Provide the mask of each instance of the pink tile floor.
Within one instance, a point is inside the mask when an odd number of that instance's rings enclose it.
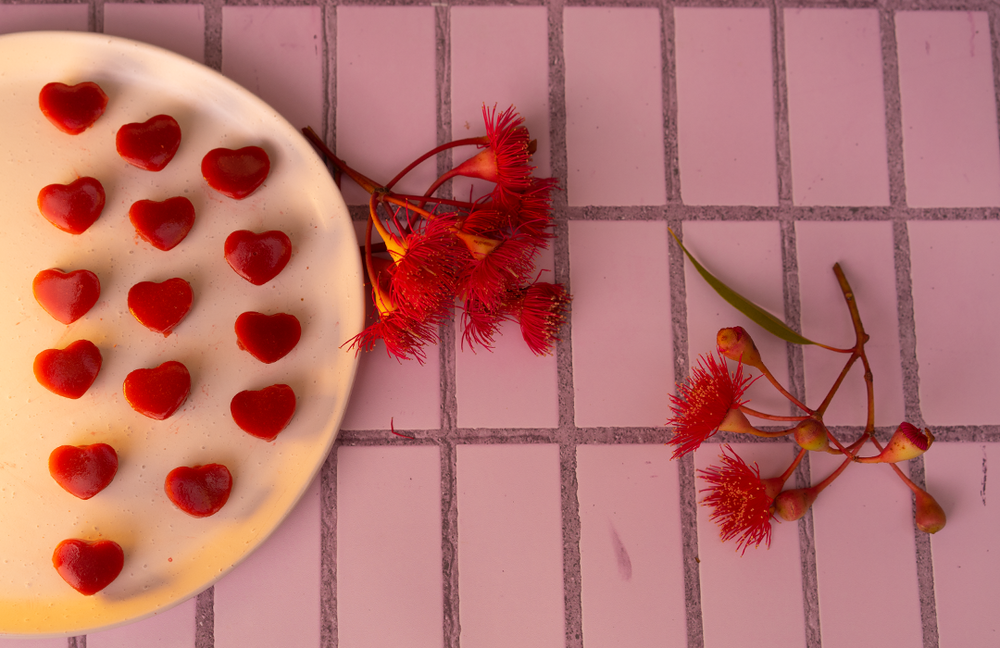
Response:
[[[0,639],[0,648],[505,648],[801,647],[805,648],[1000,646],[1000,553],[995,549],[1000,520],[987,465],[1000,457],[996,367],[1000,364],[1000,153],[997,94],[1000,9],[983,1],[865,3],[818,7],[746,1],[680,6],[665,2],[518,5],[368,2],[26,3],[0,2],[0,33],[47,29],[103,32],[161,45],[219,70],[264,98],[296,126],[313,125],[341,155],[376,177],[387,176],[433,144],[480,132],[481,104],[518,105],[540,146],[534,162],[565,187],[555,198],[556,241],[538,269],[571,287],[576,304],[554,356],[535,358],[509,328],[493,354],[469,352],[449,324],[424,365],[398,363],[379,352],[364,355],[344,428],[318,480],[275,536],[208,591],[150,619],[88,636],[34,640]],[[671,461],[668,397],[723,326],[745,325],[790,390],[814,406],[838,371],[825,352],[775,342],[707,289],[670,237],[672,228],[713,272],[813,338],[849,345],[853,333],[829,266],[839,261],[849,276],[868,330],[877,401],[876,424],[884,440],[901,420],[932,427],[939,443],[903,468],[948,510],[949,526],[933,537],[914,530],[910,492],[884,467],[854,466],[826,492],[801,522],[775,524],[771,547],[736,554],[700,505],[696,472],[717,460],[718,441],[728,442],[767,476],[781,472],[795,453],[787,439],[758,442],[723,433],[692,456]],[[864,423],[861,368],[852,371],[826,419],[835,432],[852,438]],[[799,487],[818,482],[839,463],[831,455],[811,455],[792,478]],[[749,393],[757,407],[788,415],[792,411],[760,381]],[[425,185],[439,172],[431,161],[415,173]],[[359,205],[365,196],[345,185],[347,202]],[[455,193],[480,190],[455,182]]]

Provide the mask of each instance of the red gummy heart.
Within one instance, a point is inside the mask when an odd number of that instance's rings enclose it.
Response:
[[[122,126],[116,135],[116,145],[119,155],[128,163],[141,169],[151,171],[160,171],[171,161],[179,147],[181,139],[181,131],[178,123],[172,116],[161,114],[141,123],[129,123]]]
[[[87,230],[100,216],[105,204],[105,193],[102,185],[97,179],[90,177],[82,177],[67,185],[53,184],[45,186],[38,194],[37,202],[40,212],[48,221],[61,230],[77,235]]]
[[[270,163],[267,153],[260,147],[250,146],[235,150],[224,148],[215,148],[205,155],[202,162],[202,174],[210,186],[225,195],[235,199],[243,199],[255,191],[264,181],[269,173]]]
[[[189,283],[182,278],[173,278],[162,282],[141,282],[135,285],[129,290],[127,300],[129,310],[139,323],[153,331],[161,333],[166,337],[191,309],[193,294]]]
[[[285,384],[275,384],[258,391],[248,390],[236,394],[231,401],[231,413],[236,424],[243,430],[252,436],[271,441],[287,426],[295,411],[296,405],[296,397],[291,387]]]
[[[67,539],[58,544],[53,554],[53,565],[61,577],[72,587],[82,594],[89,596],[101,591],[117,578],[124,566],[124,552],[118,543],[108,540],[103,540],[92,542],[76,539]]]
[[[231,472],[222,464],[208,464],[199,466],[188,467],[184,466],[178,467],[169,472],[166,478],[164,488],[169,499],[181,510],[195,517],[207,517],[219,511],[227,502],[231,492],[233,482]]]
[[[82,269],[66,273],[54,268],[40,271],[33,280],[32,289],[35,299],[45,311],[59,322],[68,325],[80,318],[94,306],[100,295],[100,283],[98,277],[91,271]]]
[[[301,336],[301,325],[295,316],[284,313],[278,313],[270,316],[251,311],[243,313],[236,319],[235,328],[239,348],[245,350],[263,363],[270,364],[287,355],[297,344]]]
[[[97,347],[91,342],[85,339],[75,341],[62,350],[48,349],[38,354],[33,363],[34,374],[39,383],[54,393],[72,399],[78,399],[87,391],[96,379],[102,364],[102,357]]]
[[[45,85],[39,93],[39,105],[42,112],[48,120],[60,130],[69,134],[79,134],[94,124],[104,112],[109,98],[95,82],[84,82],[71,86],[56,81]]]
[[[140,236],[156,248],[167,252],[180,243],[187,235],[193,226],[195,218],[195,210],[190,200],[182,196],[177,196],[159,202],[150,200],[140,200],[132,204],[129,210],[129,218]]]
[[[259,234],[246,230],[236,230],[227,237],[224,247],[224,256],[231,267],[242,277],[254,285],[263,285],[279,274],[289,261],[291,254],[291,242],[288,236],[280,231],[267,231]]]
[[[185,401],[190,391],[190,375],[185,365],[176,361],[167,361],[155,368],[134,370],[127,375],[124,384],[124,394],[131,407],[139,413],[156,420],[164,420],[173,414]]]
[[[61,445],[51,452],[49,459],[49,471],[54,480],[66,491],[81,499],[89,499],[108,486],[115,477],[118,466],[118,457],[116,451],[110,445],[103,443],[79,446]]]

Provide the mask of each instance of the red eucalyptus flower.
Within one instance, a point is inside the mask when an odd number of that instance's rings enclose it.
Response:
[[[518,314],[522,335],[530,350],[536,355],[550,355],[555,342],[559,340],[558,334],[566,319],[571,297],[562,285],[542,282],[535,282],[526,288],[519,304]]]
[[[781,487],[772,480],[762,480],[756,462],[751,469],[727,444],[720,455],[722,467],[712,466],[706,470],[698,470],[699,474],[710,486],[700,491],[709,493],[700,503],[713,508],[710,518],[720,526],[720,538],[725,541],[737,538],[737,549],[742,555],[751,544],[757,547],[762,543],[769,547],[771,534],[772,507],[774,499]],[[727,449],[732,455],[726,454]]]
[[[528,165],[532,152],[527,128],[523,127],[524,119],[510,107],[498,116],[495,105],[491,110],[484,105],[483,114],[486,125],[486,144],[484,150],[451,170],[446,176],[451,177],[458,175],[486,180],[495,183],[500,190],[502,199],[506,199],[510,192],[519,193],[531,189],[533,166]]]

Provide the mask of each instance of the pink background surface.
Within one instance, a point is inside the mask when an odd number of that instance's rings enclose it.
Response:
[[[150,619],[81,637],[23,640],[0,638],[0,648],[271,648],[275,647],[538,648],[801,646],[808,648],[989,646],[997,644],[1000,555],[995,546],[1000,522],[988,466],[1000,456],[996,333],[1000,319],[1000,145],[997,132],[997,10],[982,3],[920,3],[822,8],[738,1],[727,6],[605,3],[520,5],[363,2],[56,3],[26,4],[0,0],[0,33],[50,29],[104,32],[153,43],[214,67],[260,96],[296,126],[312,125],[341,156],[382,181],[423,151],[449,139],[482,133],[482,105],[517,106],[538,142],[537,171],[561,181],[554,202],[557,240],[537,264],[544,277],[567,283],[576,300],[554,355],[534,358],[510,326],[490,353],[462,348],[460,335],[447,323],[424,364],[396,362],[380,348],[363,357],[342,432],[316,483],[266,544],[212,588]],[[720,442],[728,442],[766,477],[780,473],[795,454],[788,440],[757,441],[722,433],[692,456],[671,461],[668,397],[725,325],[750,330],[777,377],[814,406],[839,370],[827,352],[777,343],[709,290],[667,233],[669,227],[718,276],[815,340],[849,345],[852,329],[830,266],[839,261],[852,282],[868,333],[877,403],[876,425],[884,440],[901,420],[932,428],[939,441],[927,455],[902,466],[947,509],[950,524],[934,537],[914,530],[911,494],[885,466],[851,466],[801,522],[774,524],[771,546],[739,554],[718,539],[695,472],[717,462]],[[856,368],[825,418],[837,433],[852,438],[863,423],[864,385]],[[821,481],[839,462],[831,455],[811,455],[791,479],[797,487]],[[753,407],[788,415],[792,410],[760,380],[749,392]],[[344,183],[360,237],[366,215],[364,192]],[[403,189],[425,187],[449,159],[419,167]],[[484,189],[454,182],[456,197]]]

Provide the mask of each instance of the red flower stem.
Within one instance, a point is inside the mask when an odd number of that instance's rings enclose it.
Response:
[[[435,215],[415,205],[405,198],[401,198],[395,194],[387,193],[383,197],[384,201],[400,206],[412,211],[429,220],[435,219]]]
[[[847,466],[854,462],[852,457],[848,457],[838,468],[821,482],[811,487],[811,490],[817,495],[823,491],[828,486],[845,470]]]
[[[305,136],[324,156],[362,188],[370,194],[381,188],[378,184],[351,168],[334,154],[311,128],[307,126],[301,130]]]
[[[398,198],[409,201],[432,202],[443,205],[450,206],[470,210],[475,207],[474,203],[467,201],[462,201],[437,197],[400,194],[394,192],[392,195]]]
[[[816,413],[821,416],[829,406],[848,372],[860,355],[855,352],[851,356],[846,363],[844,367],[832,386],[822,404],[817,408]]]
[[[776,438],[789,435],[795,432],[794,428],[791,429],[773,432],[769,432],[755,429],[751,431],[746,431],[751,435],[764,438]]]
[[[796,457],[785,471],[778,479],[783,483],[787,481],[798,466],[805,455],[807,451],[803,448],[798,452]]]
[[[814,412],[785,389],[774,377],[766,366],[762,363],[757,367],[773,386],[784,396],[798,407],[809,415],[812,415]]]
[[[485,145],[489,143],[488,136],[482,136],[478,137],[455,140],[439,146],[422,155],[412,162],[395,176],[386,186],[386,188],[391,188],[408,173],[414,168],[429,158],[449,149],[461,146],[474,145]]]
[[[744,405],[742,405],[738,408],[745,414],[766,420],[779,421],[801,421],[810,417],[808,416],[781,416],[768,414],[755,410]]]
[[[371,237],[374,223],[378,218],[376,213],[377,209],[376,197],[374,193],[370,197],[369,205],[370,213],[370,217],[366,226],[365,243],[365,262],[368,275],[373,287],[373,293],[377,288],[376,283],[377,279],[374,271],[373,264],[372,246]]]

